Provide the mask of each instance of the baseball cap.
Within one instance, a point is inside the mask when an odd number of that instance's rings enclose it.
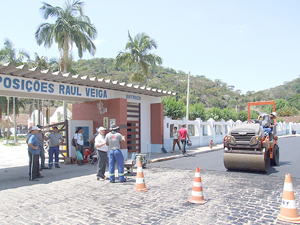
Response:
[[[40,125],[37,125],[37,127],[41,129],[42,128],[44,127]]]
[[[57,126],[55,126],[51,128],[55,129],[59,129],[58,128]]]
[[[31,129],[31,131],[38,130],[42,130],[36,126],[33,126]]]
[[[98,132],[105,130],[107,130],[103,127],[99,127],[98,130]]]

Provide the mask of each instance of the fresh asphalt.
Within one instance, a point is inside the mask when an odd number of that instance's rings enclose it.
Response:
[[[205,170],[220,171],[225,172],[227,171],[223,163],[223,150],[219,150],[217,151],[209,152],[181,158],[162,162],[151,163],[148,167],[161,167],[179,169],[194,169],[199,166],[201,170]],[[280,149],[280,154],[279,165],[270,167],[269,171],[267,175],[283,176],[287,173],[290,173],[292,177],[300,178],[300,137],[291,137],[281,138],[277,141]],[[239,173],[245,173],[244,171]]]

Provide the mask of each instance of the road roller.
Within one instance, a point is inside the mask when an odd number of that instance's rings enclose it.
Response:
[[[276,117],[274,120],[274,125],[271,130],[270,134],[266,135],[264,128],[263,128],[260,120],[251,120],[250,107],[254,105],[273,105],[273,110],[275,113],[275,105],[274,101],[266,101],[262,102],[248,102],[248,123],[237,126],[230,130],[230,132],[223,138],[224,152],[223,158],[225,169],[230,170],[246,171],[267,173],[271,165],[277,165],[279,162],[279,155],[278,138],[276,128]],[[268,115],[265,115],[266,119],[268,119]]]

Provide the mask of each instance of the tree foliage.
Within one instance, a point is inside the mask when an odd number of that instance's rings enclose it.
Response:
[[[176,119],[184,117],[185,112],[185,108],[184,103],[180,101],[176,101],[176,99],[170,96],[168,98],[164,99],[162,99],[162,103],[164,104],[164,115],[174,119]]]
[[[17,50],[12,43],[13,42],[6,38],[4,42],[4,46],[0,51],[0,62],[12,62],[14,66],[18,66],[22,64],[23,64],[23,60],[28,59],[30,59],[29,55],[26,51],[21,49],[18,52]]]
[[[277,112],[279,110],[286,107],[289,107],[289,102],[287,100],[283,99],[276,99],[274,100],[275,104],[275,108]],[[271,105],[269,105],[267,113],[268,112],[269,114],[273,112],[273,106]]]
[[[129,39],[127,43],[124,51],[120,51],[116,58],[116,66],[119,67],[123,65],[121,64],[126,64],[127,68],[127,71],[129,71],[129,68],[132,67],[134,68],[134,72],[131,76],[131,80],[135,82],[142,82],[146,80],[149,76],[149,70],[150,66],[154,67],[154,66],[162,64],[162,58],[153,53],[148,52],[154,48],[157,49],[157,44],[154,39],[152,39],[147,35],[145,33],[141,33],[137,34],[133,39],[128,30],[128,39]]]
[[[284,107],[277,111],[277,115],[280,117],[296,116],[300,113],[299,112],[297,108],[293,107]]]
[[[248,119],[248,113],[245,111],[241,111],[237,113],[237,119],[241,121],[247,121]]]
[[[293,107],[298,108],[296,109],[300,110],[300,92],[299,94],[295,94],[290,97],[288,101],[290,106]]]
[[[60,51],[60,65],[61,71],[70,72],[71,68],[72,59],[72,55],[71,51],[73,47],[73,43],[77,48],[79,57],[82,58],[84,52],[88,50],[91,55],[94,55],[96,51],[96,47],[93,41],[97,35],[97,31],[95,26],[91,23],[90,18],[83,13],[84,2],[78,0],[74,0],[71,5],[69,1],[65,2],[64,8],[53,6],[49,4],[44,2],[42,7],[40,9],[42,13],[45,20],[46,20],[50,17],[55,19],[55,23],[42,23],[38,28],[35,34],[36,42],[40,45],[44,44],[45,48],[50,48],[54,42],[56,42]]]
[[[204,106],[202,103],[196,103],[191,105],[190,104],[189,111],[189,120],[194,120],[198,118],[201,118],[203,122],[204,121],[207,120],[207,117]]]

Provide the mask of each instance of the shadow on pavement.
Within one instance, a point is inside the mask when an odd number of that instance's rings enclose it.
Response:
[[[52,182],[57,181],[74,178],[83,176],[95,174],[95,181],[96,179],[96,165],[94,164],[90,165],[86,164],[82,166],[78,166],[73,164],[69,165],[60,164],[60,168],[55,168],[43,170],[42,169],[41,174],[45,177],[37,179],[40,181],[29,181],[29,170],[28,166],[24,166],[8,168],[0,169],[0,191],[13,188],[17,188],[25,186],[29,186],[37,184],[47,184]]]

